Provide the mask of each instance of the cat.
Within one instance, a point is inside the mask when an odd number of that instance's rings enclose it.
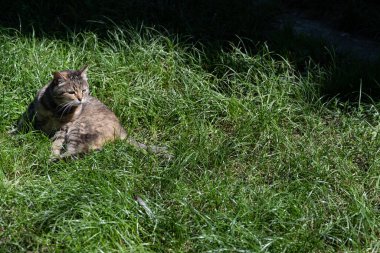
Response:
[[[125,140],[135,147],[151,152],[160,154],[168,158],[172,158],[167,152],[166,147],[148,146],[127,137],[127,133],[119,121],[115,114],[100,101],[89,94],[89,86],[87,76],[88,65],[87,65],[78,70],[66,70],[53,72],[53,78],[50,82],[37,92],[36,96],[18,122],[17,127],[17,131],[22,131],[26,129],[30,126],[43,132],[50,137],[52,141],[51,152],[51,160],[54,161],[67,158],[75,158],[92,150],[100,150],[105,143],[118,139]]]

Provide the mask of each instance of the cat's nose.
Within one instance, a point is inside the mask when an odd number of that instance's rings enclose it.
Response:
[[[78,101],[82,101],[82,97],[78,97],[80,96],[77,97]]]

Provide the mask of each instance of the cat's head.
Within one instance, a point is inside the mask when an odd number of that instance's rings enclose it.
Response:
[[[87,73],[88,67],[87,65],[79,70],[69,70],[53,72],[53,79],[50,85],[54,102],[60,106],[70,105],[71,107],[80,105],[83,103],[85,103],[89,94],[89,86],[87,80]]]

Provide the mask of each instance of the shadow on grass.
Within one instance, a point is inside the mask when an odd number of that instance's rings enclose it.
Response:
[[[7,28],[14,28],[26,35],[45,36],[52,36],[64,39],[67,32],[93,31],[100,36],[106,35],[108,30],[115,26],[123,26],[127,24],[136,27],[143,25],[153,27],[165,33],[175,34],[194,42],[202,42],[210,59],[215,59],[221,48],[228,50],[228,43],[235,43],[242,38],[247,38],[250,42],[245,44],[247,51],[256,53],[258,44],[266,41],[270,50],[289,59],[301,73],[306,72],[310,62],[318,64],[327,70],[329,74],[322,86],[321,96],[330,97],[338,96],[344,100],[356,101],[360,92],[366,94],[373,99],[380,99],[380,71],[380,62],[365,62],[356,60],[349,56],[335,55],[332,49],[328,50],[325,42],[293,34],[290,28],[278,32],[272,21],[283,11],[282,0],[244,0],[238,1],[216,0],[203,1],[199,0],[186,0],[182,1],[162,0],[117,1],[113,0],[103,1],[99,0],[67,1],[36,1],[16,0],[2,3],[2,14],[0,18],[0,26]],[[207,70],[212,72],[218,63],[211,60],[207,63]],[[322,11],[327,6],[324,2],[316,6]],[[310,7],[310,2],[304,9]],[[351,30],[357,29],[353,26]]]

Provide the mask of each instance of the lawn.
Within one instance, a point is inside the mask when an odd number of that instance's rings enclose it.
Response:
[[[380,103],[345,102],[336,98],[325,100],[320,92],[322,83],[329,78],[329,70],[312,64],[301,75],[287,58],[272,53],[264,44],[258,45],[259,51],[254,53],[244,47],[244,43],[234,43],[209,55],[206,48],[148,28],[137,29],[116,27],[103,37],[91,32],[69,33],[65,39],[27,35],[11,30],[0,30],[0,246],[0,252],[332,252],[378,252],[380,248],[380,158],[379,154],[380,140]],[[55,163],[49,162],[49,139],[38,131],[9,136],[8,131],[35,95],[36,91],[50,80],[52,71],[78,68],[89,63],[89,81],[91,92],[114,111],[130,135],[140,142],[168,146],[175,157],[169,161],[133,148],[122,141],[108,144],[102,151],[89,154],[82,159]],[[135,200],[136,194],[147,204],[152,214]]]

